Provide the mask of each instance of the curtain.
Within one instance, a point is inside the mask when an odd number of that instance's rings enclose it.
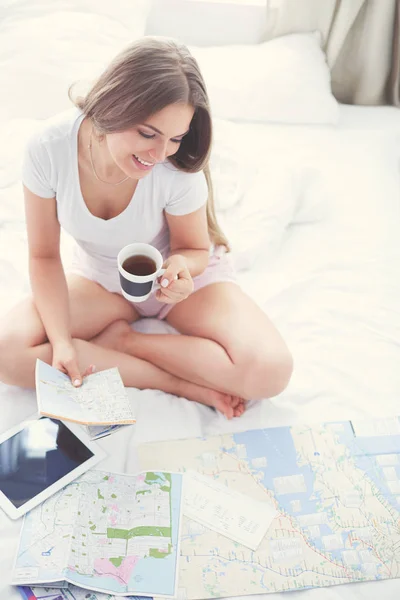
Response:
[[[265,40],[290,33],[318,30],[322,33],[323,46],[331,72],[332,89],[337,99],[342,103],[371,105],[382,104],[394,104],[399,106],[400,64],[400,0],[266,0],[267,12]]]
[[[388,94],[390,102],[396,106],[400,107],[400,0],[396,1],[394,36],[393,40],[392,59],[392,66],[388,89]]]

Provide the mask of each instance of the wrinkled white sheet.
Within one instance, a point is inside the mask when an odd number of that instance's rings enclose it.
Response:
[[[141,442],[211,434],[302,422],[376,415],[391,415],[399,413],[400,369],[400,280],[398,273],[400,254],[399,149],[400,127],[399,110],[389,108],[341,107],[341,118],[338,127],[293,127],[234,124],[222,121],[216,122],[216,147],[212,162],[220,217],[229,234],[240,273],[240,283],[283,332],[295,358],[295,371],[289,388],[278,398],[251,404],[242,418],[229,422],[207,408],[160,392],[130,390],[137,414],[137,425],[99,442],[109,454],[103,468],[133,472],[138,468],[135,447]],[[2,315],[29,290],[26,262],[26,239],[19,176],[21,155],[27,137],[45,117],[65,108],[64,100],[35,89],[30,93],[14,88],[1,96],[2,113],[0,155],[0,310]],[[400,597],[400,580],[351,585],[290,594],[290,598],[306,600],[372,600],[377,593],[387,600]],[[7,584],[21,524],[12,522],[0,512],[0,600],[16,600],[18,594]],[[1,431],[36,411],[34,392],[0,385]],[[103,36],[93,26],[74,39],[92,52],[84,66],[97,60],[94,48],[103,46],[102,58],[117,46],[115,39],[121,35],[121,23],[112,18],[113,24]],[[69,81],[79,57],[75,51],[63,72],[58,61],[42,51],[41,76],[54,79],[57,93],[61,90],[60,76]],[[25,66],[16,53],[2,53],[0,62],[10,70]],[[144,332],[168,331],[168,325],[151,320],[135,325]],[[68,262],[70,244],[63,238],[63,257]],[[103,29],[109,14],[98,17]],[[91,0],[87,0],[85,15],[90,13]],[[0,30],[0,42],[9,29]],[[21,35],[30,30],[22,23]]]

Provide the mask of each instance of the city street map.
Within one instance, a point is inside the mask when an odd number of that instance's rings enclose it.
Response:
[[[163,472],[147,472],[136,475],[119,475],[93,470],[82,476],[26,515],[22,529],[13,575],[13,584],[35,586],[63,580],[83,588],[115,595],[174,596],[176,589],[179,547],[182,489],[182,475]]]

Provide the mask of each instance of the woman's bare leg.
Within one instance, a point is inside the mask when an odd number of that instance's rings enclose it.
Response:
[[[134,307],[122,297],[107,291],[97,284],[79,276],[68,277],[70,299],[71,327],[80,367],[83,372],[90,364],[94,364],[98,370],[118,366],[125,385],[145,389],[158,389],[215,407],[229,417],[234,415],[234,401],[231,396],[183,380],[143,360],[90,343],[89,340],[109,325],[121,318],[131,322],[139,318]],[[32,300],[27,299],[11,310],[0,325],[0,381],[13,385],[34,388],[34,375],[36,359],[39,358],[50,364],[52,360],[52,348],[48,342],[40,317]]]
[[[230,396],[181,379],[143,360],[112,350],[103,348],[90,342],[78,339],[72,339],[77,353],[79,368],[83,371],[88,363],[94,363],[98,371],[114,367],[118,367],[120,374],[125,386],[143,389],[158,389],[177,396],[186,398],[215,408],[230,418],[236,416]],[[37,358],[51,365],[52,355],[52,349],[49,342],[29,348],[17,348],[18,360],[14,370],[10,366],[4,379],[4,383],[15,384],[28,388],[35,388],[35,382],[34,371]]]
[[[248,399],[260,399],[274,396],[282,392],[288,383],[292,372],[292,358],[280,334],[262,310],[235,284],[219,283],[210,285],[197,291],[184,301],[174,306],[166,320],[183,335],[155,334],[141,334],[133,331],[123,323],[116,323],[97,336],[93,341],[106,347],[113,347],[150,362],[169,372],[192,382]]]

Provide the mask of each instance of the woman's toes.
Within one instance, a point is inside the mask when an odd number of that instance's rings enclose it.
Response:
[[[236,408],[242,404],[243,404],[244,401],[243,398],[242,398],[238,396],[232,396],[232,404],[233,408]]]
[[[221,395],[216,404],[215,407],[216,408],[229,419],[233,418],[234,414],[234,410],[230,402],[230,398],[228,395],[222,394]]]
[[[245,407],[245,403],[242,399],[241,402],[238,404],[234,410],[234,417],[238,417],[242,415],[245,411],[246,405]]]

